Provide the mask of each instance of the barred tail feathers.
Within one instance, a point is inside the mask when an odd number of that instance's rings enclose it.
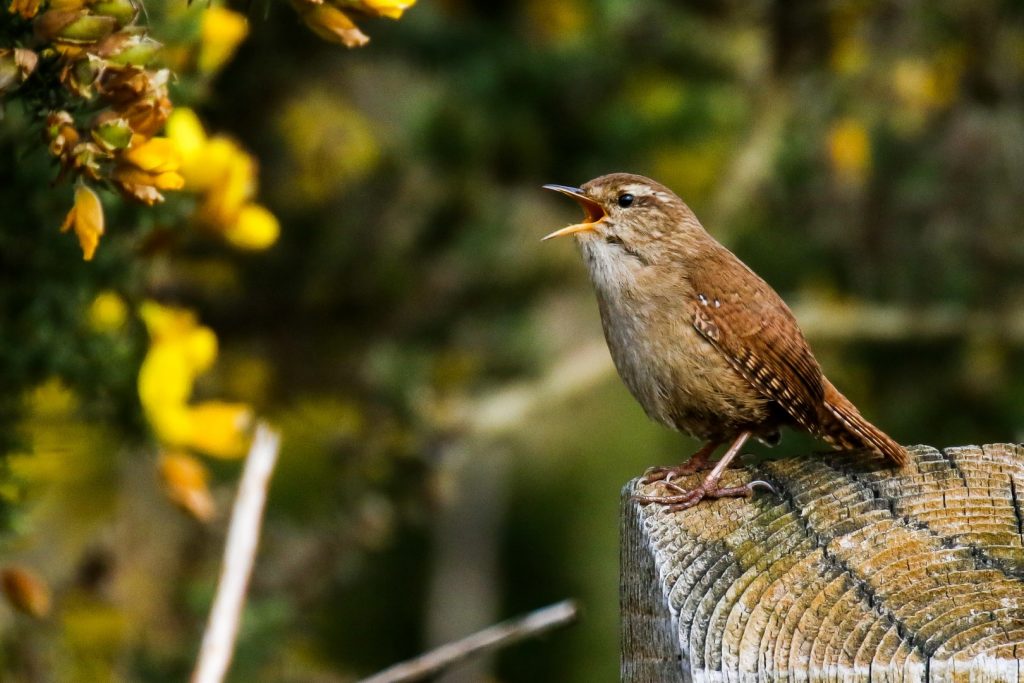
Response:
[[[869,448],[878,452],[900,467],[908,463],[909,457],[904,447],[899,444],[864,418],[853,404],[825,379],[824,407],[827,415],[823,415],[821,436],[837,447],[846,448]]]

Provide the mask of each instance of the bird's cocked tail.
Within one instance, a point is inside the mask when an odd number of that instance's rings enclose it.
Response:
[[[853,449],[858,448],[868,448],[881,454],[900,467],[906,465],[909,459],[906,449],[864,418],[853,404],[826,380],[825,384],[824,409],[828,414],[822,416],[822,437],[837,447]]]

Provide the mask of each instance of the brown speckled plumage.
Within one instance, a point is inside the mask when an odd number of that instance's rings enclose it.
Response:
[[[753,435],[772,441],[782,425],[799,428],[842,448],[869,448],[902,466],[906,461],[906,450],[868,422],[824,376],[788,306],[770,286],[706,232],[690,209],[665,186],[642,176],[618,173],[591,180],[578,190],[556,186],[552,188],[576,198],[587,212],[588,222],[555,233],[576,235],[596,291],[606,340],[621,378],[652,419],[716,445]],[[720,492],[716,478],[697,500]],[[653,502],[664,502],[685,496],[667,496]]]

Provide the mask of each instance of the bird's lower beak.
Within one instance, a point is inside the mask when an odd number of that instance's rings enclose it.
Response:
[[[597,223],[604,219],[607,215],[600,203],[586,195],[583,190],[573,187],[553,184],[543,185],[544,189],[551,190],[569,196],[578,202],[586,214],[586,221],[554,231],[541,239],[543,241],[558,237],[585,232],[595,231]]]

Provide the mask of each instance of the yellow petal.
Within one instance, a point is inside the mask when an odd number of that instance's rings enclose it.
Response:
[[[96,332],[107,333],[116,331],[123,326],[127,318],[127,307],[124,301],[115,291],[106,290],[99,293],[90,305],[88,312],[88,319],[90,327]]]
[[[218,350],[218,342],[216,336],[210,328],[203,326],[198,326],[193,330],[191,330],[183,340],[183,349],[186,357],[193,371],[197,374],[204,372],[212,366],[216,358]]]
[[[151,300],[142,302],[139,312],[150,336],[155,341],[161,341],[187,335],[198,325],[194,313],[186,309],[163,305]]]
[[[73,227],[76,213],[75,205],[72,205],[60,227],[60,232],[65,233]]]
[[[414,5],[417,0],[363,0],[362,4],[367,11],[386,17],[394,19],[400,18],[406,9]]]
[[[160,442],[171,446],[182,447],[186,446],[192,434],[192,422],[190,410],[187,405],[183,404],[169,404],[156,410],[146,410],[146,417],[156,436]]]
[[[178,443],[187,438],[187,429],[182,426],[182,416],[176,412],[185,409],[196,376],[209,368],[217,356],[217,339],[212,330],[197,323],[194,314],[184,309],[163,306],[148,300],[140,309],[140,314],[151,336],[151,346],[140,368],[138,382],[140,401],[159,436],[167,442]]]
[[[166,171],[152,176],[153,186],[161,190],[179,190],[183,188],[185,183],[183,176],[176,171]]]
[[[248,35],[248,24],[246,18],[241,14],[219,6],[214,6],[206,9],[203,15],[200,34],[201,42],[198,63],[199,69],[206,73],[216,71],[232,57],[238,45]]]
[[[380,143],[369,120],[343,98],[318,91],[299,92],[279,109],[276,126],[282,137],[283,149],[286,149],[290,171],[283,180],[279,195],[292,205],[302,207],[324,202],[339,195],[340,191],[369,174],[378,163],[381,155]]]
[[[186,167],[196,159],[206,145],[206,135],[200,120],[193,110],[186,108],[175,108],[168,120],[166,126],[166,136],[175,144],[182,161],[182,166]]]
[[[42,0],[12,0],[9,9],[9,13],[18,13],[25,19],[32,19],[38,12]]]
[[[111,178],[126,195],[150,207],[165,200],[164,198],[154,186],[151,174],[131,166],[118,166],[113,172]]]
[[[252,414],[250,408],[244,404],[215,401],[207,401],[194,406],[190,411],[191,425],[191,432],[187,445],[211,456],[222,458],[236,458],[244,455],[248,445],[248,431],[252,423]]]
[[[221,175],[216,178],[208,189],[205,199],[198,212],[199,219],[215,228],[225,229],[236,221],[242,208],[254,194],[256,189],[256,166],[253,158],[232,142],[229,151],[225,150],[226,155],[222,160]],[[216,145],[210,144],[211,150]]]
[[[243,249],[256,250],[264,249],[272,245],[278,238],[280,230],[278,219],[268,210],[259,204],[247,204],[240,211],[236,222],[224,231],[225,238],[233,245]]]
[[[209,521],[215,513],[215,504],[208,486],[209,473],[206,467],[195,458],[183,452],[172,452],[161,455],[159,463],[159,471],[169,498],[200,521]]]
[[[236,144],[228,138],[221,136],[215,136],[206,143],[201,150],[182,170],[185,177],[187,187],[194,191],[208,191],[215,187],[223,185],[230,174],[240,172],[236,167],[242,163],[239,159],[246,158],[245,152]]]
[[[828,134],[828,148],[831,163],[836,173],[843,181],[858,185],[862,183],[870,169],[871,157],[870,136],[863,123],[853,118],[845,118],[834,124]]]
[[[152,186],[153,177],[150,173],[137,167],[130,165],[119,165],[114,170],[112,176],[115,181],[122,186],[133,186],[137,185],[144,186]]]
[[[181,164],[181,158],[176,145],[172,140],[162,137],[152,138],[130,148],[124,155],[125,159],[139,168],[152,173],[160,173],[178,170]]]
[[[193,365],[186,352],[185,345],[178,343],[159,343],[149,349],[140,367],[137,383],[140,400],[148,418],[161,439],[171,442],[176,442],[186,437],[187,430],[180,429],[179,416],[172,413],[183,408],[191,394],[195,376]]]
[[[9,566],[0,571],[0,582],[8,600],[12,606],[24,613],[36,618],[43,618],[49,613],[51,602],[50,591],[45,581],[33,572],[23,567]]]
[[[186,309],[162,305],[154,301],[146,300],[140,308],[140,315],[153,342],[153,348],[175,346],[193,371],[199,373],[209,368],[216,358],[218,347],[217,338],[210,328],[199,324],[194,313]]]
[[[366,44],[370,39],[358,29],[345,13],[326,3],[318,4],[293,3],[307,25],[319,36],[328,41],[345,45],[347,47],[358,47]]]
[[[104,216],[102,206],[98,197],[91,189],[84,185],[79,185],[76,189],[74,207],[65,220],[62,231],[67,231],[72,223],[83,253],[84,260],[88,261],[93,258],[101,236],[104,232]]]
[[[176,171],[167,171],[158,173],[146,171],[133,166],[121,165],[114,170],[113,178],[118,184],[130,191],[138,187],[149,187],[161,190],[178,190],[183,188],[185,183],[183,176]]]

